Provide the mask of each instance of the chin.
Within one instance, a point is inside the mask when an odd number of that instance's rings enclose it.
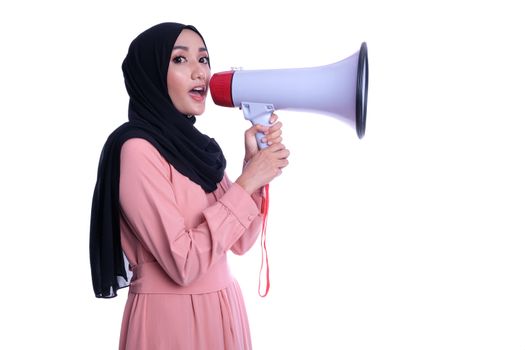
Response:
[[[196,110],[190,113],[188,113],[188,115],[199,116],[203,114],[204,112],[204,110]]]
[[[204,113],[205,109],[204,107],[200,108],[187,108],[179,110],[178,111],[182,114],[190,116],[198,116]]]
[[[202,115],[204,113],[205,109],[205,108],[203,105],[202,108],[197,108],[193,109],[192,113],[190,114],[197,116]]]

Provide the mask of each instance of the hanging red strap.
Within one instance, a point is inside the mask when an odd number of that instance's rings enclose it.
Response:
[[[261,235],[261,266],[259,276],[259,283],[258,292],[261,297],[266,297],[269,291],[270,286],[269,267],[267,250],[266,243],[266,232],[268,215],[269,205],[269,184],[266,184],[264,188],[264,195],[262,201],[261,208],[261,212],[263,216],[262,230]],[[265,294],[261,293],[261,276],[263,269],[265,262],[266,264],[266,289],[264,293]]]

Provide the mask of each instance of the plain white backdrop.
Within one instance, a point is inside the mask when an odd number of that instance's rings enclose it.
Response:
[[[1,158],[0,185],[2,249],[1,255],[1,349],[116,349],[127,289],[111,300],[97,300],[93,295],[90,278],[88,246],[91,199],[100,150],[108,134],[127,119],[127,98],[120,66],[131,40],[147,27],[166,20],[193,24],[202,32],[209,49],[214,73],[237,65],[247,69],[292,68],[326,65],[352,55],[365,40],[369,49],[370,78],[367,131],[362,141],[348,125],[321,115],[283,111],[278,113],[284,125],[285,142],[292,153],[289,167],[272,185],[268,238],[272,288],[264,300],[256,294],[261,250],[257,244],[245,257],[231,256],[230,262],[245,294],[255,349],[449,349],[525,349],[525,168],[524,161],[525,139],[523,15],[514,1],[324,1],[312,3],[301,1],[50,1],[4,2],[0,7],[0,146]],[[243,149],[243,131],[249,126],[239,110],[216,107],[209,98],[207,111],[196,125],[219,141],[228,159],[228,173],[234,180],[240,173]]]

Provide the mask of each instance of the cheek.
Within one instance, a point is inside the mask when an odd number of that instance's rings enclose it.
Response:
[[[181,95],[183,92],[183,82],[179,73],[178,75],[176,72],[170,71],[167,76],[167,83],[168,93],[174,104],[176,100],[180,99]]]

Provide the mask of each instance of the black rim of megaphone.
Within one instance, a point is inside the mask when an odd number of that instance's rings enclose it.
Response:
[[[366,127],[367,102],[368,88],[368,60],[367,47],[366,42],[362,42],[359,54],[357,76],[356,99],[356,129],[358,137],[361,138],[364,136]]]

